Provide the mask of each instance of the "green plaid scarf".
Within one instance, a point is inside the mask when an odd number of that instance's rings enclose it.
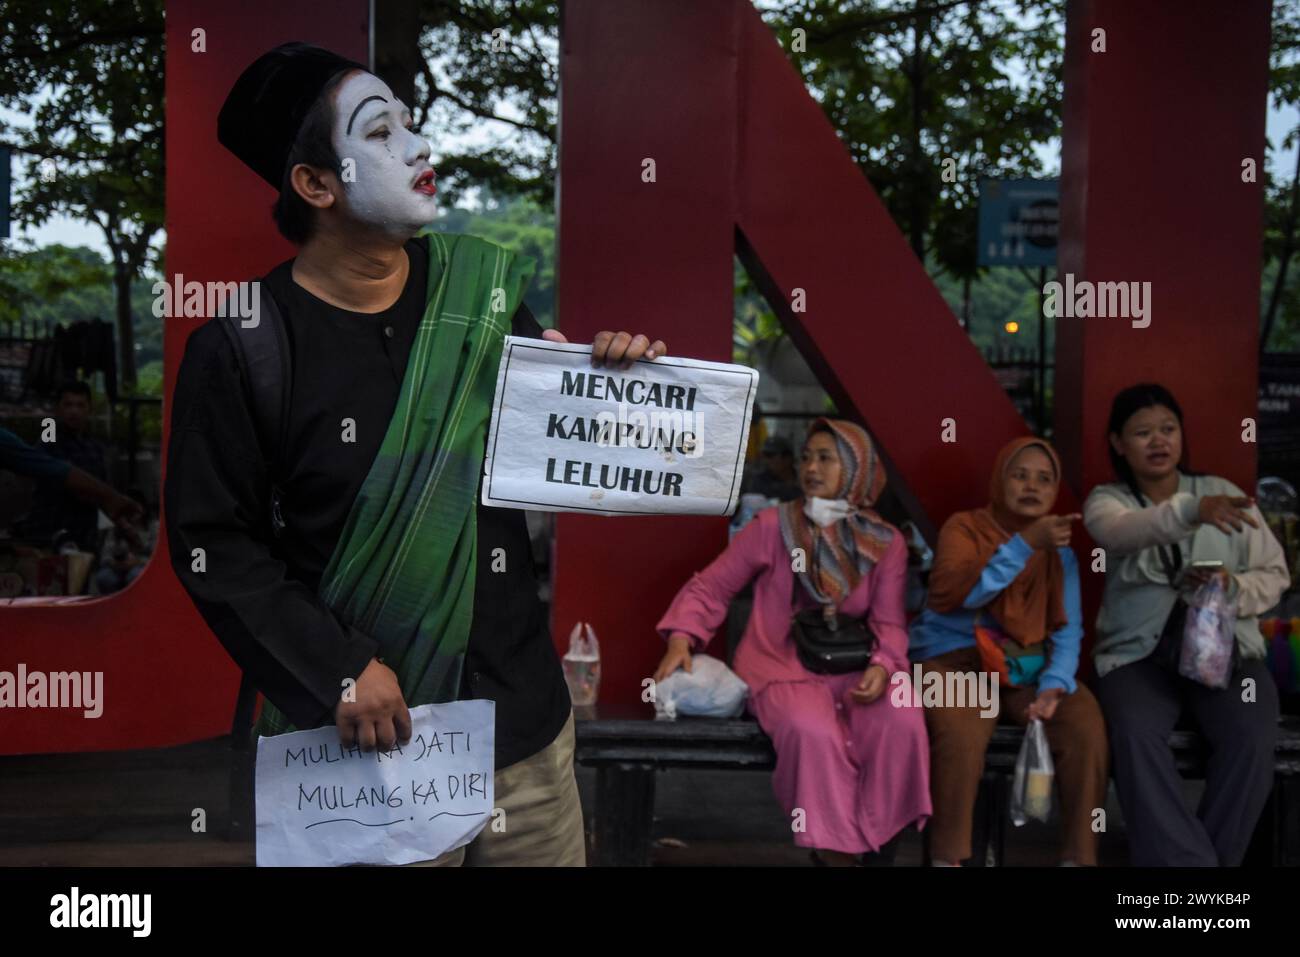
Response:
[[[477,551],[476,503],[503,340],[535,267],[534,261],[476,237],[429,233],[430,265],[426,308],[408,361],[400,397],[378,453],[357,496],[320,584],[319,595],[344,621],[379,641],[378,655],[395,671],[408,706],[456,700],[472,621]],[[254,733],[269,735],[295,730],[286,717],[267,701]]]

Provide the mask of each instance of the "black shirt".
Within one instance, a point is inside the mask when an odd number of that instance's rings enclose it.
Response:
[[[292,281],[292,259],[277,267],[263,279],[285,317],[293,370],[288,434],[283,451],[282,535],[274,540],[267,525],[269,485],[235,356],[222,330],[209,322],[189,336],[174,395],[165,498],[170,548],[175,571],[209,626],[262,692],[300,729],[331,721],[344,678],[356,678],[376,653],[377,641],[343,622],[317,595],[318,585],[395,409],[408,358],[425,305],[429,251],[425,238],[407,243],[412,269],[400,298],[386,311],[374,314],[353,313],[322,301]],[[541,750],[556,737],[568,716],[571,703],[538,593],[524,512],[476,505],[478,546],[473,619],[460,695],[496,701],[496,767],[503,768]],[[513,334],[540,337],[541,327],[523,304],[513,318]],[[205,549],[206,571],[191,571],[193,548]],[[493,551],[504,549],[505,570],[493,571]]]

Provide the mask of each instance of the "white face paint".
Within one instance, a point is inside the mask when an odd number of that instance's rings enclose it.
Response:
[[[342,82],[335,94],[336,119],[332,142],[342,164],[345,189],[339,201],[351,217],[404,241],[435,219],[437,214],[428,141],[407,128],[411,113],[382,80],[370,73],[355,72]]]

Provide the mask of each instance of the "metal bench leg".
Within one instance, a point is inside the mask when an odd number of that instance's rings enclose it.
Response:
[[[1243,862],[1244,867],[1293,866],[1300,862],[1297,826],[1300,821],[1300,807],[1296,806],[1297,794],[1295,781],[1281,774],[1275,774],[1273,790],[1262,811]]]
[[[601,766],[597,771],[594,837],[596,864],[603,866],[649,866],[656,770],[652,764],[615,764]]]
[[[1274,788],[1261,811],[1242,862],[1242,867],[1274,867],[1279,849],[1277,838],[1277,780],[1275,776]]]
[[[1001,867],[1005,865],[1005,846],[1009,808],[1009,800],[1010,782],[1005,774],[995,774],[990,784],[990,793],[988,825],[991,850],[991,866]]]
[[[254,781],[256,757],[256,746],[251,733],[257,692],[249,677],[245,674],[241,679],[231,729],[231,760],[229,786],[229,818],[228,841],[251,841],[254,837]]]
[[[1276,832],[1277,865],[1291,867],[1300,866],[1300,783],[1293,777],[1278,775],[1275,777],[1274,800],[1276,807]]]
[[[229,793],[229,805],[230,809],[228,839],[233,842],[254,841],[254,783],[256,752],[250,748],[233,747],[230,754],[231,766]]]
[[[982,775],[973,811],[972,822],[971,858],[969,867],[985,867],[988,863],[988,852],[989,844],[993,837],[994,818],[996,814],[996,803],[994,790],[996,775],[986,772]]]

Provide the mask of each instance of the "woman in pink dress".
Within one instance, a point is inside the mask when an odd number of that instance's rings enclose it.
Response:
[[[760,512],[707,568],[693,575],[656,626],[669,645],[654,678],[660,680],[680,667],[691,670],[691,653],[702,651],[726,617],[729,603],[749,582],[754,582],[752,611],[734,659],[734,669],[750,688],[749,708],[774,743],[777,759],[772,788],[790,818],[796,845],[811,848],[814,862],[838,865],[859,863],[859,854],[874,862],[905,826],[922,826],[930,814],[928,743],[922,709],[911,706],[904,599],[907,551],[903,535],[870,508],[885,487],[885,471],[866,431],[849,421],[821,418],[811,424],[798,467],[802,498]],[[800,661],[790,631],[794,612],[821,606],[865,621],[878,640],[866,670],[830,675],[811,672]]]

